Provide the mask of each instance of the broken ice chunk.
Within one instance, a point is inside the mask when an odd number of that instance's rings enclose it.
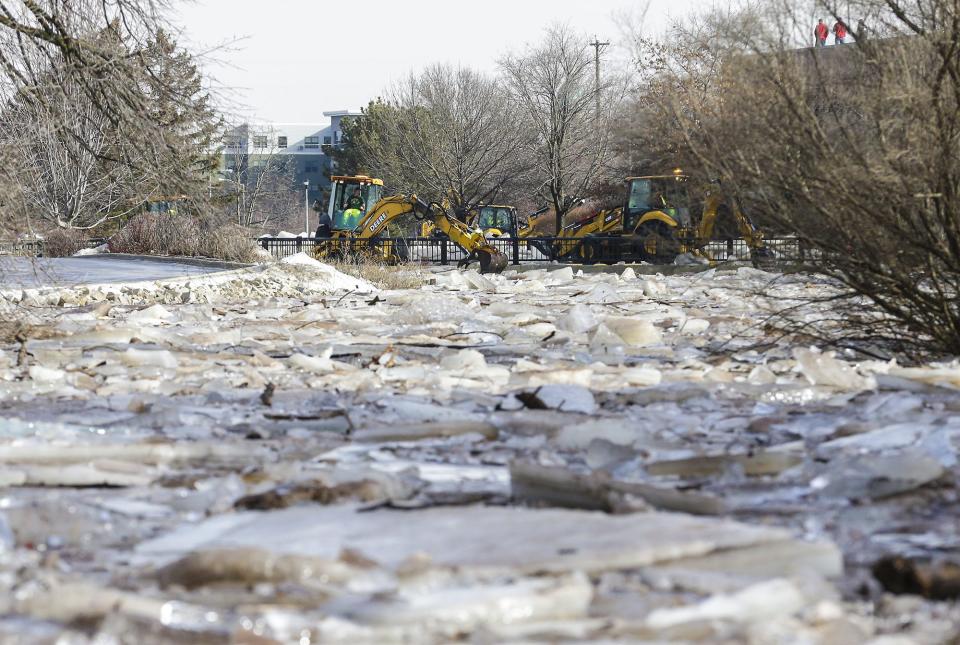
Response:
[[[783,579],[776,579],[758,583],[731,595],[718,594],[697,605],[671,608],[656,609],[647,616],[646,624],[653,629],[664,629],[687,623],[716,620],[728,620],[740,622],[762,622],[786,617],[803,609],[807,603],[801,591],[790,581]]]
[[[574,274],[572,268],[568,266],[558,270],[549,272],[545,279],[545,283],[549,285],[563,284],[571,282],[574,278]]]
[[[606,325],[600,324],[594,332],[590,340],[590,348],[595,351],[611,348],[621,347],[624,343],[620,336],[611,331]]]
[[[644,295],[648,297],[654,297],[660,295],[665,290],[662,284],[650,279],[648,279],[643,281],[642,288]]]
[[[710,325],[709,321],[704,319],[692,318],[687,318],[681,325],[677,332],[687,335],[698,335],[706,332]]]
[[[155,323],[168,321],[174,318],[174,315],[160,304],[157,304],[131,313],[127,315],[127,320],[143,323]]]
[[[594,329],[599,323],[590,308],[582,304],[577,304],[570,308],[566,315],[559,319],[556,324],[558,328],[567,331],[574,333],[581,333],[588,332]]]
[[[425,637],[425,629],[438,631],[446,637],[437,638],[435,642],[453,642],[463,635],[482,626],[503,625],[531,622],[549,622],[586,616],[593,594],[593,587],[589,579],[580,572],[565,576],[513,579],[495,584],[491,584],[406,590],[393,596],[385,594],[353,609],[351,618],[361,620],[365,623],[392,627],[422,625],[417,637],[403,638],[403,642],[430,641],[435,639]]]
[[[662,336],[659,330],[647,319],[627,317],[606,316],[603,323],[608,327],[629,345],[636,347],[643,347],[660,344],[662,340]]]
[[[470,349],[464,349],[446,356],[441,359],[440,366],[444,369],[460,371],[477,370],[481,370],[487,367],[487,364],[483,354],[476,350]]]
[[[811,487],[821,491],[824,495],[857,499],[886,497],[918,488],[939,478],[945,472],[940,463],[932,458],[916,451],[906,451],[897,454],[883,455],[859,455],[851,457],[844,456],[831,460],[820,475],[811,481]]]
[[[812,385],[823,385],[850,390],[876,389],[876,382],[873,377],[860,375],[853,366],[834,357],[833,352],[822,353],[816,348],[806,349],[797,347],[794,351],[794,356],[798,363],[801,372]]]
[[[433,322],[459,323],[472,315],[471,309],[457,297],[451,294],[424,294],[417,293],[412,296],[400,298],[390,301],[404,306],[397,318],[402,322],[409,324],[423,324]]]
[[[476,270],[469,270],[462,273],[463,279],[473,288],[480,291],[493,292],[496,290],[496,286],[493,281],[486,277],[481,275]]]
[[[564,507],[622,513],[648,509],[647,504],[656,508],[678,511],[701,515],[719,514],[723,509],[722,501],[712,495],[654,486],[638,482],[618,481],[603,473],[581,474],[562,468],[515,462],[510,467],[512,493],[515,499]]]
[[[34,365],[29,368],[28,372],[31,379],[38,383],[56,383],[64,381],[67,373],[60,369],[45,367],[41,365]]]
[[[134,561],[162,566],[194,551],[214,548],[255,546],[275,553],[334,558],[346,548],[374,555],[384,567],[397,567],[416,553],[423,553],[439,566],[456,566],[463,571],[568,572],[583,571],[587,573],[634,568],[650,564],[788,539],[791,534],[783,529],[670,513],[616,515],[572,510],[474,506],[428,508],[415,511],[379,510],[361,513],[356,505],[345,504],[330,506],[304,506],[268,512],[243,512],[216,516],[198,524],[187,524],[175,531],[136,545]]]
[[[332,347],[327,347],[320,356],[310,356],[298,353],[292,355],[289,360],[292,365],[305,371],[316,373],[328,373],[334,371],[334,367],[333,362],[330,358],[332,354]]]
[[[314,579],[326,582],[345,582],[351,576],[351,566],[341,561],[315,557],[274,554],[266,550],[253,547],[238,547],[203,550],[194,552],[160,569],[156,574],[163,587],[175,584],[190,589],[224,582],[249,585],[261,582],[306,582]]]
[[[577,301],[593,304],[603,304],[619,302],[622,300],[621,296],[617,293],[616,289],[608,284],[604,283],[599,283],[594,286],[587,292],[577,297]]]
[[[120,357],[122,362],[126,365],[133,367],[157,367],[170,369],[174,369],[178,367],[179,361],[173,353],[167,350],[142,350],[130,348],[123,352]]]

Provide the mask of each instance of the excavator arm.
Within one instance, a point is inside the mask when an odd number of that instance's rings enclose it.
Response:
[[[467,257],[459,263],[459,266],[467,266],[472,260],[477,260],[481,268],[481,273],[500,273],[506,268],[508,260],[507,256],[489,244],[481,230],[472,231],[463,223],[448,216],[443,207],[434,203],[429,206],[435,226],[468,253]]]
[[[464,224],[449,216],[442,205],[424,202],[415,196],[395,195],[381,200],[368,212],[355,229],[344,236],[356,239],[372,239],[382,233],[389,223],[402,216],[412,214],[419,220],[431,221],[434,225],[469,254],[459,265],[464,266],[475,260],[479,261],[482,273],[501,273],[507,266],[507,257],[488,243],[481,232],[471,230]]]
[[[752,263],[758,266],[773,257],[764,241],[763,232],[753,224],[752,220],[743,212],[737,199],[731,195],[728,203],[738,231],[750,250]],[[711,187],[706,196],[703,212],[696,233],[696,245],[698,249],[703,247],[712,239],[720,207],[723,201],[723,195],[719,189]]]

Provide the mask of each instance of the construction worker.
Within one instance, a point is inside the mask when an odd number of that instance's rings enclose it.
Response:
[[[342,228],[347,229],[353,229],[358,225],[365,211],[365,205],[361,195],[361,190],[359,187],[354,189],[353,194],[347,199],[344,210],[342,214],[343,221]]]
[[[847,29],[845,25],[842,21],[838,20],[834,25],[832,30],[835,36],[835,44],[838,45],[844,44],[847,33]]]
[[[348,200],[346,206],[346,210],[353,209],[357,209],[361,211],[365,211],[365,205],[361,195],[361,189],[358,187],[354,189],[353,194]]]
[[[320,211],[318,218],[318,226],[315,233],[315,239],[318,241],[322,239],[328,239],[332,237],[332,222],[328,213]]]
[[[824,47],[829,33],[828,28],[823,19],[820,18],[814,30],[815,38],[815,47]]]

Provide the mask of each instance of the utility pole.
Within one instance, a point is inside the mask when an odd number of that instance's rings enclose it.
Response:
[[[600,55],[605,48],[611,44],[608,42],[600,42],[598,38],[595,36],[594,42],[588,44],[595,49],[594,63],[595,61],[595,116],[598,122],[600,118]]]
[[[304,188],[304,208],[305,226],[304,230],[308,238],[309,236],[310,229],[309,216],[309,188],[310,182],[308,180],[303,182]]]

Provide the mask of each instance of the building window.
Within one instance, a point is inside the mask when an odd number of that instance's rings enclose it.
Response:
[[[324,145],[331,145],[332,141],[330,136],[324,136]]]
[[[287,136],[278,136],[277,143],[278,148],[286,148],[288,144],[288,140]]]
[[[254,135],[253,142],[254,148],[263,149],[267,147],[267,135]]]
[[[304,172],[308,174],[313,173],[317,173],[319,169],[317,164],[313,163],[311,164],[306,164],[304,170]]]
[[[319,148],[319,136],[309,136],[304,138],[304,144],[305,148],[310,149],[315,149]]]

